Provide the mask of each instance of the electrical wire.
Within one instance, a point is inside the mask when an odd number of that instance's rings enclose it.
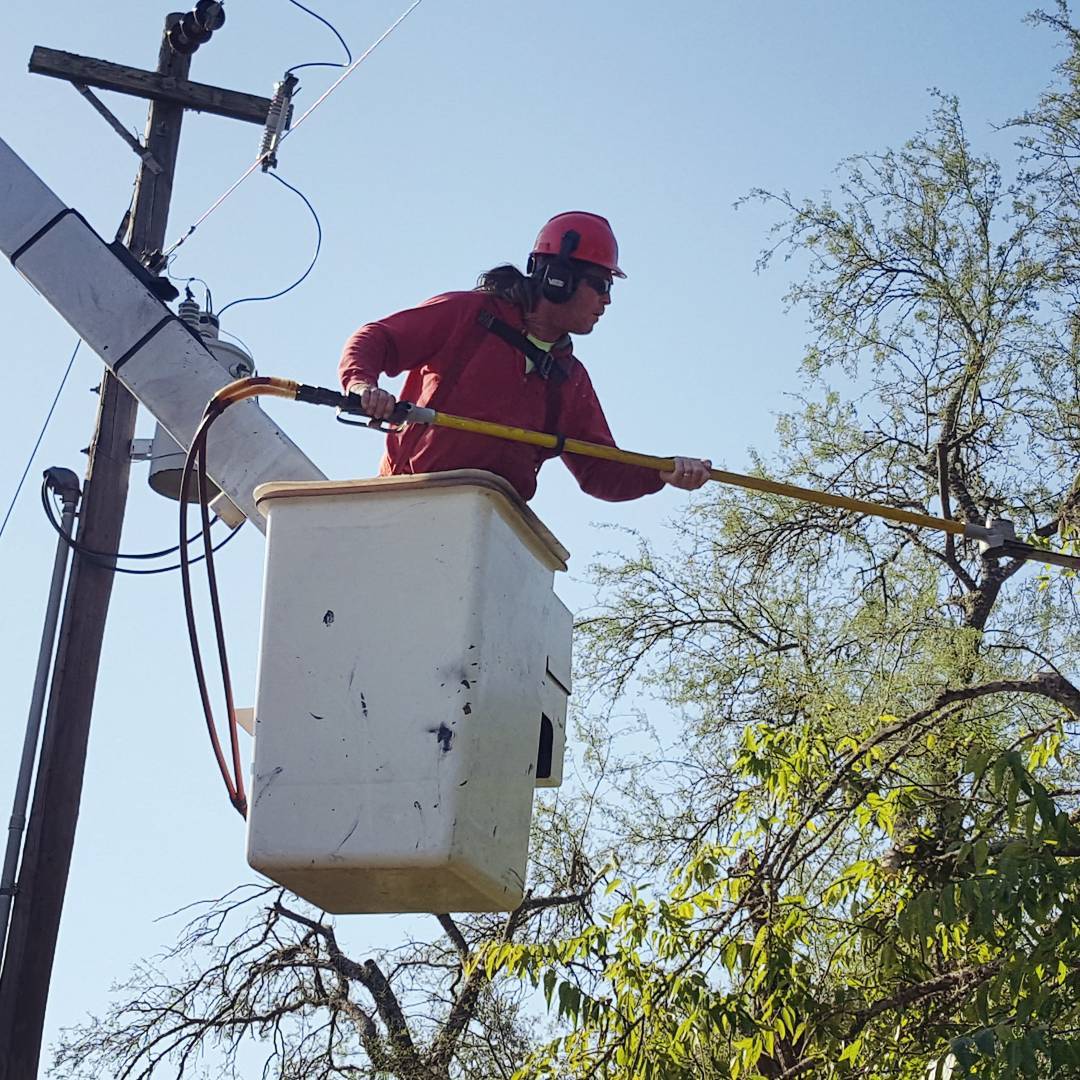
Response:
[[[353,61],[331,85],[281,136],[278,145],[284,142],[286,138],[297,130],[302,124],[372,53],[419,5],[423,0],[414,0],[409,6],[362,54]],[[188,228],[161,256],[167,260],[224,201],[254,172],[261,167],[264,155],[260,155]]]
[[[41,501],[47,517],[53,528],[72,551],[100,565],[110,566],[115,572],[140,575],[158,574],[180,569],[180,563],[171,566],[140,570],[111,565],[114,560],[119,559],[145,560],[162,557],[173,554],[179,550],[178,545],[155,552],[132,554],[100,552],[82,545],[73,537],[65,532],[56,518],[54,508],[49,500],[47,480],[41,487]],[[241,526],[230,531],[228,535],[214,546],[213,551],[220,551],[240,530]],[[190,538],[189,543],[201,539],[200,533]],[[203,560],[204,555],[189,561],[195,563]],[[218,520],[216,515],[212,522]]]
[[[171,572],[181,569],[179,562],[166,567],[147,569],[128,568],[116,566],[111,567],[115,572],[132,575],[147,576]],[[238,526],[231,530],[223,539],[213,546],[212,551],[217,552],[221,550],[239,534],[243,526],[243,522]],[[193,565],[205,560],[205,554],[189,560],[189,564]],[[99,561],[104,565],[108,565],[107,560],[98,560],[91,556],[91,561]],[[191,539],[197,539],[200,533]]]
[[[207,282],[203,279],[196,276],[184,277],[175,277],[168,273],[167,267],[164,274],[171,281],[185,285],[185,290],[187,293],[187,298],[191,299],[191,294],[189,286],[191,282],[196,282],[202,285],[205,291],[204,304],[204,310],[211,313],[213,312],[213,306],[211,290]]]
[[[306,120],[353,72],[359,65],[363,63],[380,44],[418,7],[422,0],[414,0],[411,4],[364,52],[344,70],[341,74],[290,127],[287,131],[283,133],[281,141],[296,131]]]
[[[294,6],[307,13],[329,28],[335,36],[345,51],[347,59],[344,63],[336,62],[311,62],[299,64],[287,69],[286,75],[305,68],[316,67],[329,67],[340,68],[345,67],[353,61],[352,53],[342,36],[334,26],[326,19],[302,4],[297,0],[289,0]]]
[[[179,511],[180,530],[181,576],[186,620],[199,692],[211,745],[231,803],[245,819],[247,808],[243,785],[243,772],[240,760],[236,719],[224,642],[216,577],[213,561],[213,550],[205,541],[208,534],[205,456],[206,437],[210,426],[218,414],[208,407],[193,439],[186,459],[180,487],[181,496]],[[226,711],[232,754],[232,770],[226,760],[218,734],[201,654],[194,611],[189,561],[187,557],[187,491],[193,471],[198,475],[199,508],[204,524],[203,528],[208,585],[226,700]]]
[[[178,545],[173,544],[172,548],[164,548],[160,551],[149,551],[127,554],[117,551],[97,551],[82,544],[74,537],[69,536],[64,532],[58,532],[66,541],[70,549],[78,555],[88,555],[94,558],[131,558],[138,559],[163,558],[167,555],[171,555],[180,550]],[[52,515],[52,508],[49,502],[49,482],[47,477],[41,484],[41,500],[46,512],[50,515],[54,527],[58,530],[56,520]],[[214,519],[215,523],[218,519],[215,515]],[[194,541],[200,537],[192,537]]]
[[[79,543],[76,539],[61,532],[60,535],[66,539],[69,545],[76,553],[96,558],[109,560],[118,559],[147,560],[164,557],[173,554],[179,550],[178,544],[155,552],[138,553],[104,552],[87,547]],[[48,484],[47,480],[43,482],[41,490],[45,507],[48,512],[51,508],[48,503]],[[200,538],[200,534],[192,538],[193,541]],[[213,521],[219,520],[216,515]]]
[[[300,384],[287,380],[262,376],[253,376],[228,384],[215,394],[206,409],[188,450],[180,485],[179,522],[179,540],[181,577],[186,619],[194,667],[205,720],[214,755],[232,804],[242,817],[248,816],[239,745],[238,727],[226,650],[219,594],[213,556],[214,549],[209,542],[209,517],[206,466],[206,441],[211,424],[229,406],[247,398],[262,395],[282,396],[295,400],[301,388]],[[190,566],[195,561],[188,558],[187,492],[193,475],[197,476],[200,514],[203,525],[204,557],[225,700],[232,762],[227,761],[220,740],[207,685],[194,612]]]
[[[219,335],[223,335],[234,340],[245,351],[251,361],[254,368],[253,354],[251,349],[244,340],[234,333],[224,329],[219,326],[218,331]]]
[[[321,222],[312,204],[304,194],[275,173],[269,173],[271,177],[300,197],[312,215],[317,231],[317,240],[314,254],[308,266],[298,279],[286,288],[268,295],[243,297],[229,302],[216,313],[219,318],[231,307],[247,302],[272,300],[283,296],[297,287],[309,276],[319,257],[323,236]]]
[[[68,377],[72,369],[75,358],[82,343],[79,338],[70,357],[43,424],[28,459],[13,496],[0,526],[0,538],[2,536],[21,490],[43,438]]]

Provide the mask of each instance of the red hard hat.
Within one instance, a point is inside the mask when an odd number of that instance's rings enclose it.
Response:
[[[618,266],[618,246],[609,222],[599,215],[580,211],[560,213],[552,218],[542,227],[533,247],[532,255],[559,255],[562,251],[564,240],[568,232],[576,232],[579,238],[577,244],[569,253],[571,258],[596,264],[608,270],[616,277],[625,278],[625,274]]]

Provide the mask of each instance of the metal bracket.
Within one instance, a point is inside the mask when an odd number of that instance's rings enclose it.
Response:
[[[148,461],[152,459],[152,452],[153,438],[135,438],[131,440],[130,449],[130,460],[135,461]]]
[[[163,170],[162,166],[154,157],[150,150],[131,134],[108,108],[85,84],[73,81],[71,85],[77,90],[106,121],[123,140],[140,158],[150,172],[159,176]]]
[[[1080,556],[1070,555],[1064,553],[1048,550],[1019,542],[1013,542],[1007,541],[998,549],[993,552],[994,556],[1018,558],[1030,561],[1059,566],[1071,570],[1080,570]]]
[[[1016,536],[1014,524],[1009,519],[988,517],[985,525],[979,525],[969,524],[965,526],[963,534],[965,538],[977,540],[981,555],[993,557],[990,553],[1010,542],[1016,542]]]
[[[335,411],[337,421],[347,426],[362,427],[378,432],[387,433],[394,433],[401,430],[401,425],[395,425],[391,422],[382,419],[370,418],[364,413],[339,408]]]
[[[406,424],[428,424],[433,423],[437,414],[433,409],[417,406],[407,401],[398,401],[390,417],[383,419],[374,418],[361,411],[359,404],[360,396],[350,394],[349,397],[357,403],[354,407],[339,407],[336,411],[336,420],[348,426],[362,426],[378,432],[389,433],[398,433],[403,430]]]
[[[1069,569],[1080,570],[1080,557],[1052,551],[1021,542],[1016,537],[1014,524],[1007,519],[988,517],[986,525],[965,525],[964,537],[977,540],[981,556],[991,559],[1013,558],[1059,566]]]

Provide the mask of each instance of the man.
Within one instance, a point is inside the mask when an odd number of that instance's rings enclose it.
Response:
[[[346,343],[338,371],[345,391],[360,395],[364,411],[375,418],[388,418],[397,401],[378,385],[379,376],[408,372],[402,394],[406,400],[444,412],[609,445],[615,444],[586,370],[573,354],[570,335],[589,334],[610,305],[613,277],[621,277],[616,240],[607,220],[590,212],[559,213],[542,227],[524,273],[507,264],[482,274],[475,291],[447,293],[358,329]],[[535,493],[538,469],[558,452],[466,432],[416,425],[389,435],[379,474],[425,473],[464,468],[484,469],[504,477],[526,501]],[[677,456],[672,472],[659,473],[637,466],[567,454],[562,459],[585,492],[610,502],[637,498],[670,485],[692,491],[706,483],[711,462]]]

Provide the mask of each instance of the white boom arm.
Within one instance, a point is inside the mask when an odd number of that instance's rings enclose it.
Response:
[[[188,448],[209,398],[231,378],[193,331],[147,288],[120,256],[103,241],[76,211],[66,207],[4,140],[0,139],[0,250],[182,447]],[[252,498],[254,488],[262,482],[320,480],[326,477],[253,400],[230,408],[215,423],[208,442],[208,474],[260,530],[265,526]]]

